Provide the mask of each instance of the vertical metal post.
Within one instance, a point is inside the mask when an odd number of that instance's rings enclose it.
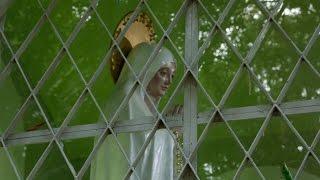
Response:
[[[188,76],[186,82],[184,89],[184,115],[183,138],[183,145],[184,153],[189,157],[197,142],[197,121],[196,117],[197,113],[197,88],[196,81],[190,76]],[[197,3],[195,0],[191,0],[187,8],[186,14],[185,33],[185,56],[186,64],[191,65],[193,60],[196,55],[198,51],[198,28]],[[184,179],[194,179],[191,171],[185,173]],[[195,170],[197,166],[197,160],[196,156],[191,162]],[[197,66],[193,66],[196,67],[194,71],[197,75]]]

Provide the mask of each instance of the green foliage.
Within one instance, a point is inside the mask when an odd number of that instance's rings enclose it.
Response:
[[[287,180],[292,180],[293,179],[291,174],[286,164],[287,163],[283,163],[281,171],[284,179]]]

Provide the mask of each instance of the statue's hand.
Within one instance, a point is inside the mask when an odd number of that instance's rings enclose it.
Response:
[[[168,116],[182,116],[183,114],[183,106],[178,104],[179,105],[175,105],[172,109],[169,109],[165,115]]]

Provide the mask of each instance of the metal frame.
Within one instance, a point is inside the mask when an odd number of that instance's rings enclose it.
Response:
[[[320,73],[306,57],[318,37],[320,32],[320,24],[319,24],[305,49],[301,51],[274,18],[283,1],[280,0],[274,10],[270,13],[258,0],[254,1],[268,18],[246,57],[242,56],[239,51],[228,38],[221,25],[227,15],[234,4],[235,0],[230,1],[216,22],[201,0],[185,0],[167,29],[164,29],[148,4],[147,0],[141,0],[132,14],[126,26],[115,40],[96,9],[98,0],[91,0],[90,6],[73,30],[68,39],[64,42],[52,21],[50,15],[56,4],[57,0],[52,0],[47,9],[43,7],[41,1],[36,0],[44,13],[16,52],[13,51],[2,28],[0,32],[13,57],[0,74],[0,83],[9,75],[13,67],[17,66],[29,90],[30,94],[22,105],[12,121],[0,138],[1,144],[7,155],[18,179],[23,179],[7,147],[11,145],[50,142],[47,147],[26,179],[33,179],[50,152],[53,146],[57,146],[75,179],[81,179],[90,165],[94,157],[107,135],[114,136],[117,144],[130,166],[123,179],[128,179],[133,175],[140,179],[135,172],[135,168],[158,128],[166,128],[172,137],[178,148],[185,163],[178,179],[200,179],[197,173],[197,163],[196,152],[206,137],[211,123],[225,123],[228,129],[245,155],[243,160],[234,177],[236,180],[240,175],[241,171],[246,163],[251,163],[261,178],[266,179],[253,160],[251,156],[271,118],[277,112],[284,120],[294,134],[308,151],[295,177],[296,180],[301,173],[309,156],[313,157],[320,166],[320,159],[314,154],[314,149],[320,138],[320,128],[311,146],[308,145],[288,119],[286,115],[316,112],[320,112],[320,99],[313,100],[282,103],[287,91],[295,78],[302,63],[306,63],[320,79]],[[138,85],[142,86],[145,92],[145,88],[141,82],[140,77],[146,71],[165,42],[169,42],[177,52],[179,52],[169,36],[182,15],[186,15],[186,24],[185,57],[178,56],[183,62],[185,69],[184,74],[161,113],[153,103],[152,105],[156,112],[156,116],[119,123],[113,121],[127,102]],[[260,82],[251,67],[251,63],[271,26],[274,25],[293,47],[300,57],[276,100],[273,99]],[[53,73],[65,55],[69,58],[85,87],[75,103],[59,128],[52,128],[37,96],[39,91],[45,82]],[[197,64],[205,49],[207,49],[210,42],[217,32],[221,33],[225,41],[237,57],[241,64],[219,104],[215,104],[197,77],[198,71]],[[129,68],[136,77],[136,83],[132,88],[129,93],[122,101],[112,118],[108,120],[102,110],[91,90],[91,88],[105,67],[113,49],[117,49],[124,58]],[[83,26],[88,16],[93,13],[97,16],[113,43],[111,47],[101,62],[91,79],[87,83],[69,50],[71,44]],[[163,35],[139,75],[135,73],[120,49],[119,44],[127,31],[143,7],[147,9],[163,32]],[[19,58],[39,31],[45,21],[48,21],[58,39],[63,46],[58,53],[35,87],[32,87],[20,63]],[[238,81],[242,71],[248,71],[253,80],[268,99],[271,104],[238,108],[224,109],[224,105]],[[64,152],[61,140],[68,139],[73,139],[98,136],[98,140],[81,169],[77,172]],[[11,134],[32,100],[35,101],[49,129],[15,134]],[[254,118],[265,118],[263,123],[249,149],[245,148],[229,124],[231,120],[253,119]],[[106,124],[90,124],[78,126],[68,127],[70,121],[87,96],[90,96]],[[150,134],[138,154],[135,160],[131,163],[118,139],[117,141],[116,133],[132,132],[150,130]],[[203,44],[198,48],[198,21],[197,12],[199,8],[207,14],[213,24],[208,36]],[[162,115],[170,106],[177,92],[184,90],[184,120],[180,117],[168,118]],[[196,112],[197,94],[198,88],[203,92],[213,107],[213,111],[200,113]],[[175,127],[182,127],[184,147],[181,147],[171,129]],[[206,124],[205,129],[197,139],[197,124]]]

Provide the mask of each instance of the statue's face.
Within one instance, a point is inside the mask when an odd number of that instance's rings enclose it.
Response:
[[[172,82],[172,77],[173,79],[176,70],[176,66],[174,63],[170,63],[166,65],[165,65],[159,69],[155,75],[150,81],[147,87],[147,91],[149,95],[153,96],[153,97],[158,99],[159,98],[165,94]]]

